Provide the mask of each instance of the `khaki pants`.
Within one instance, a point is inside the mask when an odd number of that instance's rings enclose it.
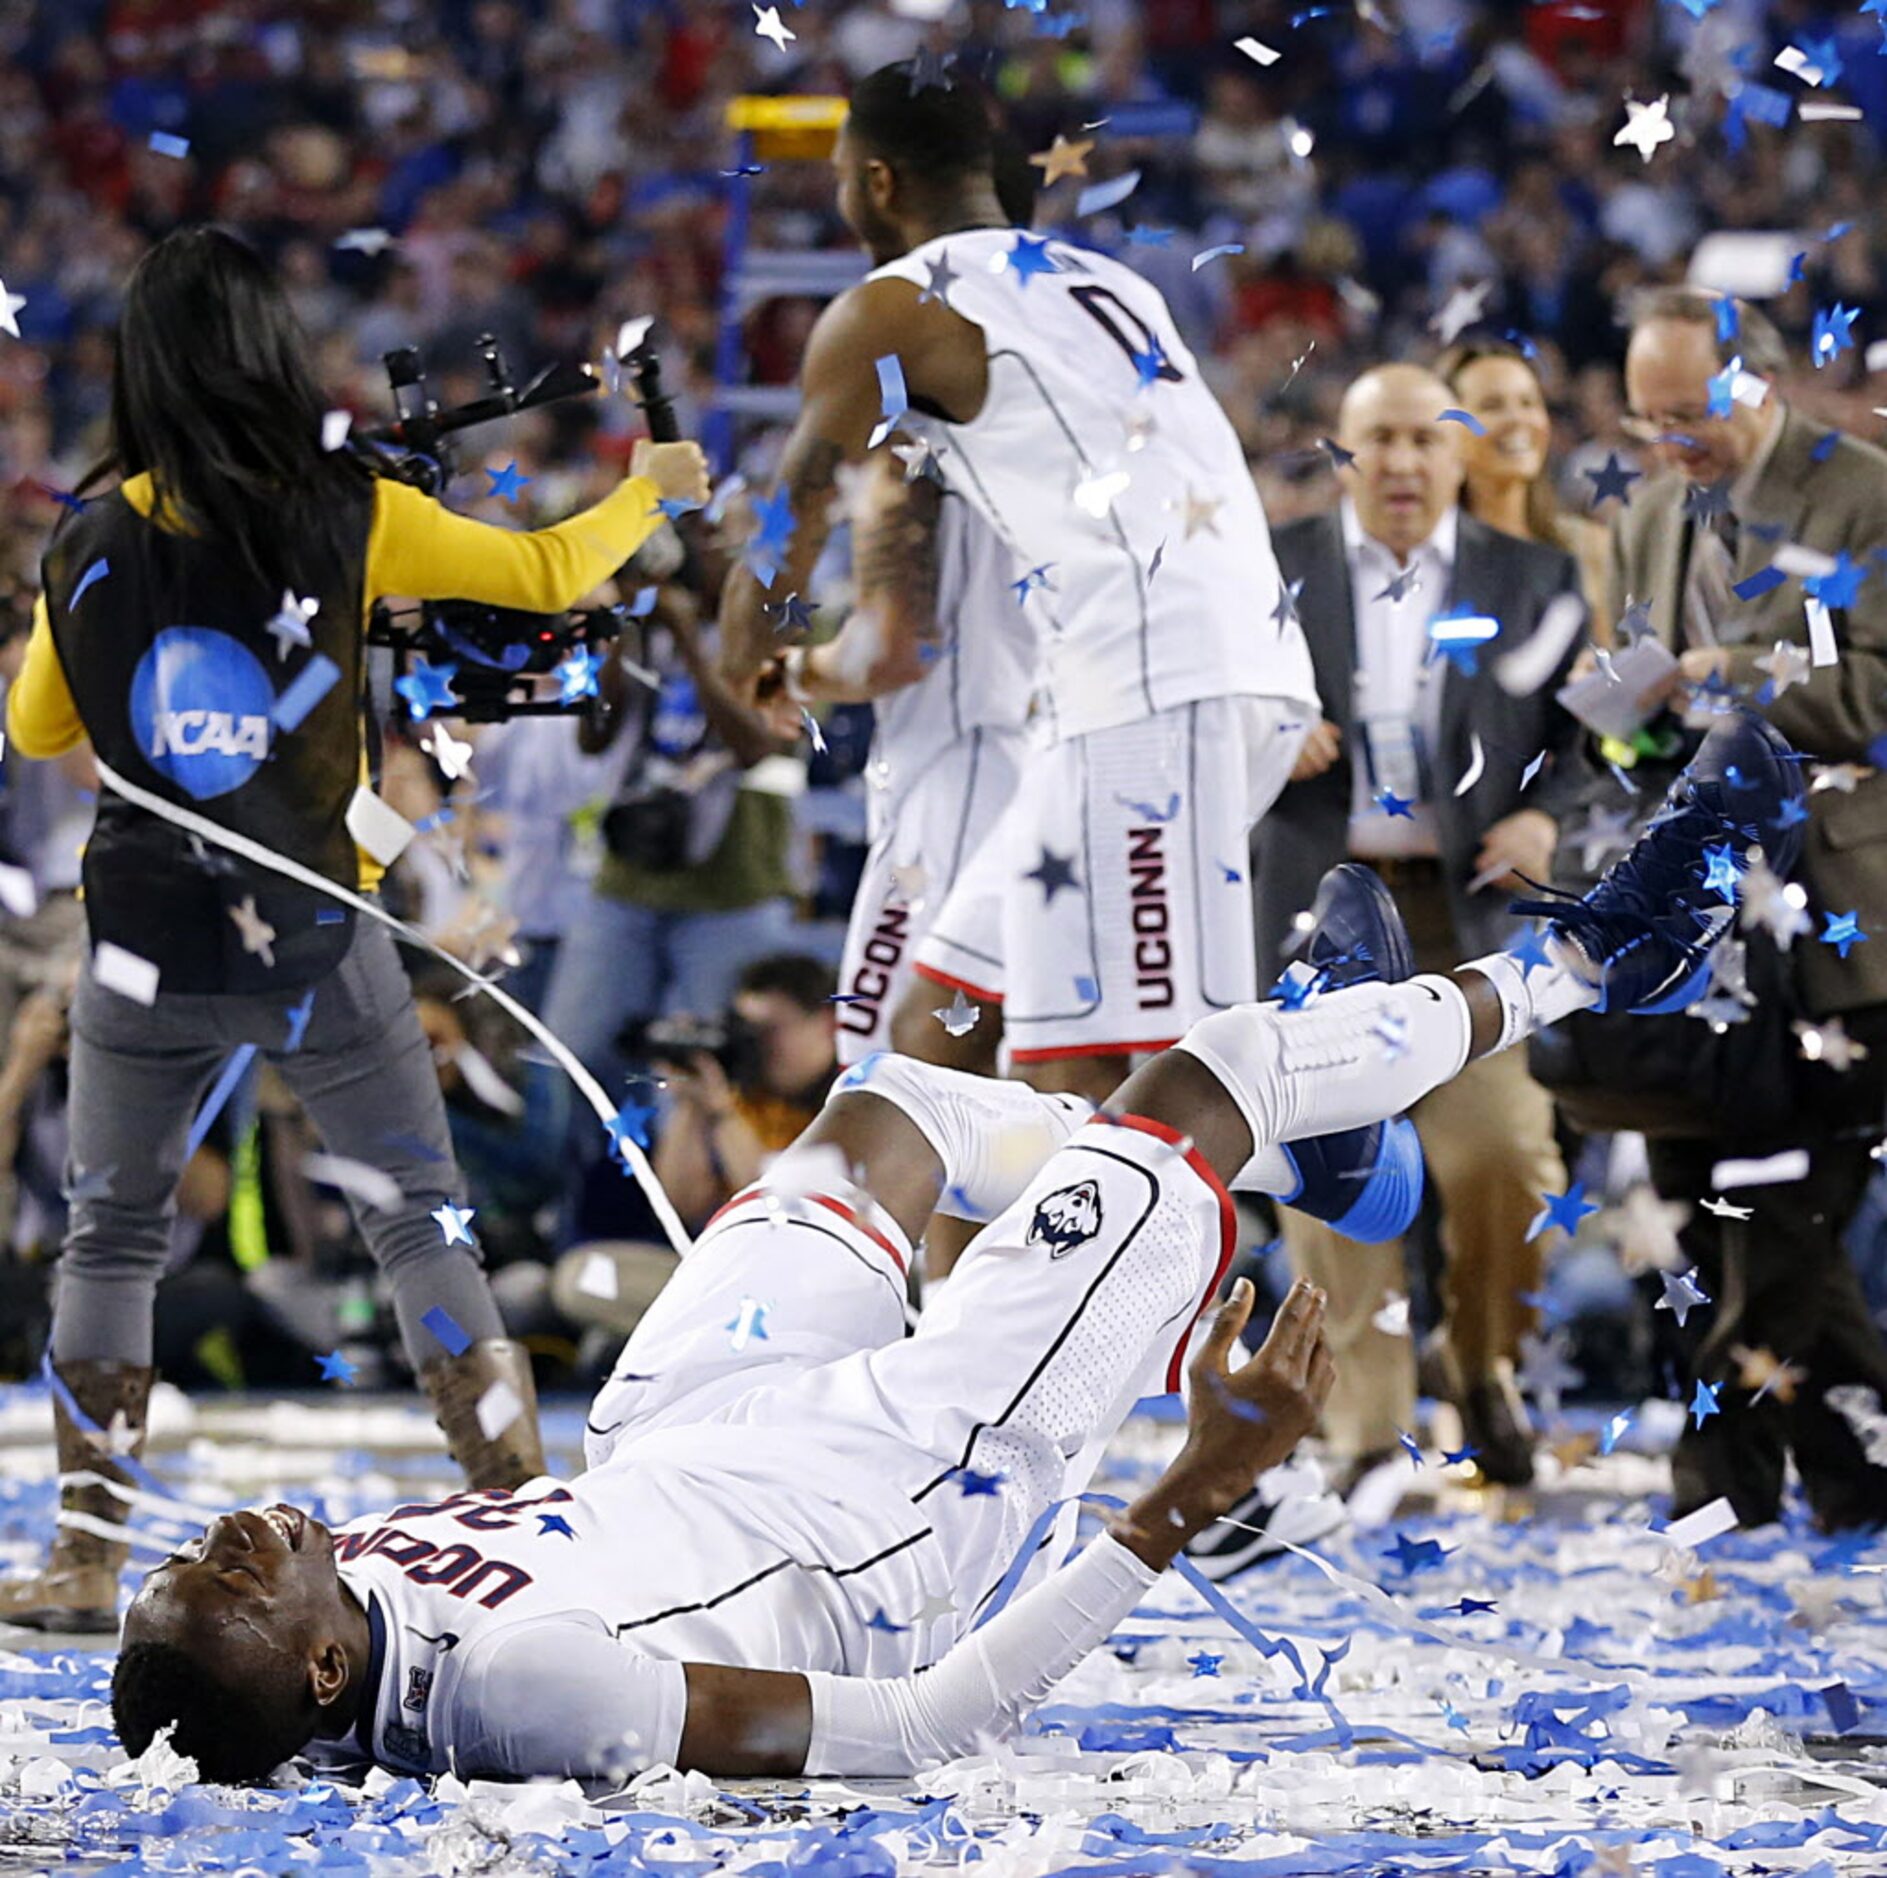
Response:
[[[1430,1092],[1411,1111],[1441,1210],[1446,1335],[1466,1383],[1488,1375],[1501,1358],[1517,1358],[1520,1335],[1534,1326],[1535,1312],[1520,1300],[1540,1287],[1543,1242],[1525,1237],[1547,1194],[1564,1191],[1567,1175],[1555,1140],[1551,1099],[1528,1075],[1523,1047],[1470,1062],[1456,1079]],[[1414,1343],[1410,1335],[1386,1333],[1372,1322],[1390,1296],[1408,1291],[1403,1242],[1360,1246],[1315,1220],[1283,1207],[1283,1235],[1293,1270],[1329,1292],[1327,1331],[1338,1373],[1324,1413],[1324,1434],[1336,1456],[1348,1459],[1395,1446],[1397,1430],[1413,1428],[1416,1396]],[[1397,887],[1423,971],[1447,969],[1435,956],[1446,911],[1439,897]]]

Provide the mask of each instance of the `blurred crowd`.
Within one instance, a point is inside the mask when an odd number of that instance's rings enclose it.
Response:
[[[987,78],[1028,150],[1092,137],[1086,173],[1050,186],[1037,219],[1126,256],[1162,289],[1239,430],[1274,527],[1334,502],[1328,450],[1342,389],[1372,361],[1433,355],[1470,324],[1515,337],[1545,388],[1560,501],[1585,513],[1598,464],[1639,464],[1620,383],[1630,293],[1693,275],[1763,300],[1790,344],[1789,403],[1862,438],[1879,435],[1866,359],[1887,322],[1876,192],[1887,88],[1876,19],[1728,0],[1703,13],[1636,0],[1537,5],[1437,0],[1310,9],[1183,0],[809,2],[776,48],[727,0],[0,0],[0,277],[17,307],[18,342],[0,337],[0,671],[16,670],[45,535],[101,446],[116,295],[145,245],[180,222],[214,217],[243,231],[289,282],[334,404],[367,426],[388,413],[383,353],[417,344],[443,404],[478,394],[485,334],[520,375],[558,358],[600,359],[626,321],[650,315],[686,435],[710,417],[731,215],[759,250],[844,250],[825,165],[776,161],[742,174],[725,107],[748,91],[842,95],[855,78],[928,45]],[[833,970],[862,850],[869,713],[834,712],[799,778],[730,790],[723,815],[661,855],[659,815],[619,813],[678,787],[698,797],[695,667],[720,549],[744,533],[744,487],[763,486],[776,437],[749,424],[686,568],[655,563],[598,600],[635,604],[633,695],[607,741],[558,716],[456,730],[470,759],[392,718],[383,793],[422,832],[390,877],[391,903],[446,950],[504,979],[623,1096],[644,1089],[654,1162],[691,1227],[737,1190],[816,1108],[832,1081]],[[314,1352],[344,1348],[374,1381],[395,1361],[389,1314],[303,1116],[265,1070],[230,1094],[190,1165],[159,1310],[159,1367],[185,1386],[304,1387]],[[646,1281],[657,1224],[528,1036],[440,966],[414,965],[500,1305],[553,1375],[592,1376]],[[62,1225],[63,1012],[83,928],[72,897],[94,781],[82,759],[5,763],[0,938],[0,1371],[27,1363]],[[494,426],[465,449],[452,503],[510,527],[554,521],[608,489],[642,428],[631,400],[607,395]],[[1601,1221],[1556,1270],[1593,1387],[1617,1396],[1657,1384],[1648,1295],[1625,1272]],[[817,301],[783,296],[751,306],[741,334],[745,382],[789,386]],[[1860,121],[1776,123],[1779,51],[1822,47]],[[1669,96],[1678,135],[1651,163],[1613,144],[1626,100]],[[1638,1175],[1632,1144],[1570,1143],[1595,1189],[1622,1202]],[[1811,357],[1817,309],[1852,308],[1851,344]],[[511,464],[515,497],[481,486]],[[843,567],[818,596],[836,614]]]

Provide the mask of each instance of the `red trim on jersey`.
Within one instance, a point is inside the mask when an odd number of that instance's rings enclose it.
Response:
[[[908,1276],[909,1258],[891,1237],[872,1224],[848,1204],[832,1196],[814,1193],[797,1196],[823,1207],[842,1218],[884,1250],[893,1262],[901,1276]],[[703,1227],[700,1237],[704,1238],[731,1211],[749,1201],[765,1197],[769,1191],[764,1182],[757,1182],[744,1189],[720,1207]]]
[[[998,1005],[1003,1004],[1004,994],[981,987],[967,980],[917,960],[911,967],[915,975],[949,989],[959,990],[983,1002]]]
[[[1179,1038],[1157,1041],[1135,1041],[1096,1043],[1029,1049],[1011,1048],[1011,1060],[1016,1063],[1037,1062],[1105,1055],[1127,1055],[1157,1052],[1175,1047]]]
[[[805,1197],[843,1218],[879,1246],[891,1257],[901,1276],[908,1276],[908,1259],[889,1236],[872,1224],[846,1203],[836,1198],[820,1194],[810,1194]]]
[[[1198,1306],[1179,1336],[1167,1371],[1166,1386],[1169,1393],[1180,1387],[1182,1358],[1193,1327],[1218,1292],[1233,1258],[1237,1236],[1236,1214],[1231,1195],[1210,1165],[1182,1133],[1160,1122],[1130,1113],[1096,1117],[1100,1121],[1139,1130],[1180,1149],[1191,1167],[1216,1196],[1220,1209],[1221,1247],[1216,1269]]]

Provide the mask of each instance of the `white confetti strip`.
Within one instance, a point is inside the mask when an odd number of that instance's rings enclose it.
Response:
[[[158,965],[109,942],[97,946],[92,963],[93,977],[99,985],[146,1007],[153,1006],[159,988],[160,974]]]
[[[363,786],[357,788],[346,812],[345,825],[354,842],[384,867],[392,866],[417,834],[414,826],[375,793]]]
[[[475,1412],[478,1425],[487,1440],[495,1440],[516,1421],[523,1410],[523,1403],[517,1391],[507,1382],[499,1381],[492,1384],[479,1399]]]
[[[1807,1149],[1789,1149],[1765,1158],[1727,1159],[1716,1163],[1712,1170],[1710,1185],[1724,1191],[1750,1187],[1791,1183],[1807,1177],[1809,1158]]]

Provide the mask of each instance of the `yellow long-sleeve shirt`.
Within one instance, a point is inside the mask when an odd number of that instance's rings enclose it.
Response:
[[[550,528],[516,532],[459,516],[413,487],[384,477],[376,481],[363,587],[363,632],[368,608],[379,598],[463,599],[534,612],[556,612],[570,606],[620,568],[660,523],[659,490],[649,479],[631,477],[589,508]],[[42,596],[37,601],[24,667],[7,695],[6,729],[13,748],[27,758],[57,757],[87,735],[63,670]],[[121,491],[141,516],[150,517],[155,497],[148,474],[126,480]]]

